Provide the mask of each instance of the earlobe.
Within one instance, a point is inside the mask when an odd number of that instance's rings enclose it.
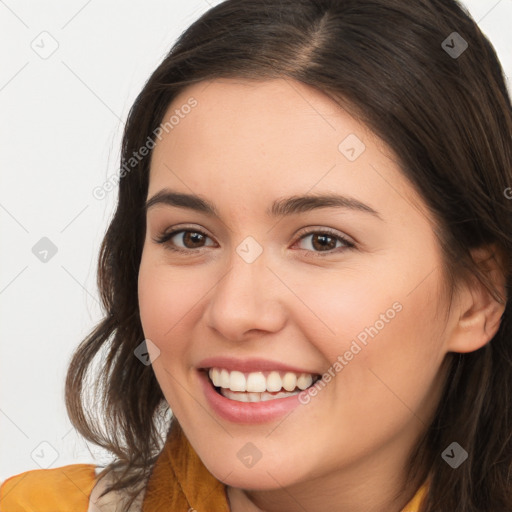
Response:
[[[477,263],[499,295],[499,297],[494,297],[492,292],[488,290],[484,284],[473,275],[470,283],[466,283],[461,291],[458,311],[459,319],[448,342],[448,351],[463,353],[475,351],[486,345],[497,334],[506,305],[506,280],[503,268],[503,259],[498,258],[498,252],[495,246],[484,248],[479,248],[472,251],[473,260]]]

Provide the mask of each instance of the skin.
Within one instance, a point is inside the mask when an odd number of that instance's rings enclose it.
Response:
[[[424,202],[404,177],[390,149],[367,128],[321,92],[297,82],[282,79],[262,82],[224,79],[190,85],[170,104],[166,119],[193,95],[199,104],[158,141],[151,157],[148,199],[165,187],[181,192],[198,194],[216,205],[220,218],[183,208],[157,204],[148,210],[146,235],[139,275],[139,306],[144,333],[161,351],[153,362],[154,373],[171,408],[205,466],[218,479],[225,483],[232,512],[327,510],[350,512],[400,511],[411,498],[421,482],[410,481],[404,469],[407,457],[426,427],[441,397],[447,353],[475,351],[489,341],[497,330],[503,309],[476,284],[461,286],[448,315],[438,313],[448,311],[440,247]],[[219,418],[209,406],[199,382],[197,370],[200,360],[210,356],[257,357],[279,361],[324,374],[365,328],[372,325],[397,301],[402,307],[350,362],[306,405],[299,406],[284,419],[257,425],[241,425]],[[265,211],[275,199],[296,195],[334,192],[356,198],[378,211],[382,220],[365,212],[329,207],[277,219],[266,217]],[[153,240],[170,228],[204,232],[208,236],[195,242],[178,233],[169,242],[190,252],[180,255]],[[334,237],[323,250],[316,235],[303,236],[306,226],[316,233],[328,227],[357,244],[352,250]],[[235,250],[247,236],[252,236],[264,250],[253,263],[246,263]],[[367,148],[351,163],[337,147],[350,134],[355,134]],[[236,454],[248,441],[254,444],[263,456],[252,468],[245,467]]]

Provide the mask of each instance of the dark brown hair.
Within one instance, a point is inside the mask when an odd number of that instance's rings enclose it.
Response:
[[[145,85],[129,112],[122,145],[122,166],[153,136],[172,100],[188,85],[215,78],[239,78],[255,80],[294,79],[324,92],[369,127],[392,149],[405,176],[421,195],[438,224],[436,232],[443,252],[447,281],[453,291],[461,279],[478,278],[502,304],[509,297],[511,282],[512,230],[512,201],[505,192],[512,186],[512,109],[502,69],[493,47],[464,8],[454,0],[228,0],[209,10],[183,33]],[[112,452],[117,460],[105,468],[102,475],[120,469],[116,490],[145,479],[164,443],[157,419],[167,405],[152,369],[134,356],[134,350],[144,339],[138,308],[137,279],[145,233],[144,206],[148,190],[149,156],[142,160],[120,179],[117,208],[101,245],[97,280],[106,315],[73,354],[66,380],[66,403],[71,422],[86,439]],[[497,512],[512,511],[512,337],[511,306],[508,300],[498,332],[488,344],[473,353],[451,354],[444,392],[433,419],[410,459],[409,475],[429,475],[430,485],[422,512]],[[471,258],[470,249],[492,245],[500,255],[501,268],[506,284],[506,297],[500,297],[484,268]],[[455,440],[470,454],[467,460],[455,470],[442,459],[441,453]],[[455,31],[468,45],[461,55],[450,54],[443,43]],[[94,406],[85,402],[91,394],[86,378],[94,358],[102,350],[93,393]],[[108,425],[103,433],[93,412]]]

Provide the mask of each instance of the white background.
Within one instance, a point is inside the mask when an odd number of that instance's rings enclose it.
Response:
[[[64,404],[64,382],[67,366],[73,350],[101,318],[95,274],[100,243],[113,212],[117,191],[112,191],[101,201],[93,197],[92,190],[118,171],[122,128],[130,107],[146,81],[183,30],[219,0],[159,0],[147,1],[85,0],[33,2],[18,0],[0,0],[0,32],[3,40],[0,46],[0,177],[0,223],[2,239],[0,265],[0,480],[26,470],[62,466],[66,464],[104,462],[109,457],[79,437],[69,421]],[[495,47],[508,77],[512,77],[512,0],[471,0],[464,3]],[[31,249],[43,237],[48,237],[57,248],[57,253],[45,263],[36,258]],[[58,44],[56,51],[47,58],[41,58],[32,47],[48,51]]]

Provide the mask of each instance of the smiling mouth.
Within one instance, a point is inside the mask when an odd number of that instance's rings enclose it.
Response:
[[[259,402],[280,399],[296,395],[312,386],[322,377],[318,374],[275,371],[262,371],[246,373],[218,368],[202,369],[207,375],[212,386],[217,393],[228,399],[240,402]]]

